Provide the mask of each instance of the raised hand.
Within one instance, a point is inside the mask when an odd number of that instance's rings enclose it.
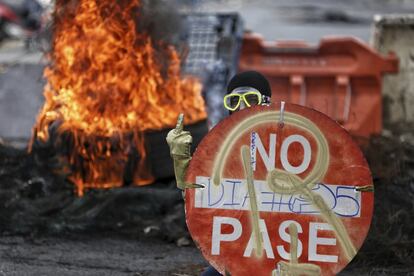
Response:
[[[170,148],[170,153],[173,159],[174,163],[174,169],[177,183],[177,187],[181,189],[192,188],[196,188],[203,187],[202,185],[194,184],[185,182],[185,177],[188,166],[191,159],[191,151],[192,137],[189,131],[183,131],[184,121],[184,115],[180,114],[178,117],[176,127],[169,132],[166,138],[168,144]]]
[[[181,113],[178,117],[176,127],[169,132],[166,139],[168,144],[170,148],[170,152],[172,156],[174,155],[180,157],[187,157],[191,159],[191,151],[192,137],[189,131],[183,131],[184,119],[184,115]]]

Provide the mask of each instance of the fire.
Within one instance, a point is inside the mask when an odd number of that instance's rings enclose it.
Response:
[[[87,0],[73,1],[60,0],[56,2],[54,39],[49,68],[45,69],[44,75],[47,79],[44,94],[46,100],[35,125],[33,138],[46,142],[49,138],[49,128],[52,123],[58,124],[58,132],[62,134],[68,133],[73,147],[67,157],[71,168],[71,179],[77,187],[78,194],[82,195],[85,188],[106,188],[122,186],[123,180],[123,169],[128,159],[128,155],[136,153],[140,156],[136,171],[138,175],[134,178],[134,183],[140,185],[148,184],[153,181],[145,162],[146,155],[143,137],[144,131],[173,127],[180,112],[185,114],[187,123],[194,123],[207,117],[201,93],[201,85],[196,78],[180,76],[180,58],[174,47],[161,42],[153,42],[148,33],[137,33],[137,20],[140,16],[140,1]]]

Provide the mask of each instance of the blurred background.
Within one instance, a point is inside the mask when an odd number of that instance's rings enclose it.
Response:
[[[254,32],[261,35],[266,41],[291,40],[302,40],[313,45],[317,45],[322,37],[335,36],[353,36],[371,45],[373,41],[374,31],[374,15],[379,14],[394,14],[403,13],[408,14],[414,10],[414,2],[407,0],[371,0],[338,2],[329,0],[323,1],[267,1],[263,0],[254,2],[238,0],[226,1],[174,1],[168,3],[182,13],[237,13],[240,17],[241,30]],[[27,65],[24,70],[29,70],[32,77],[17,82],[10,79],[8,85],[3,74],[1,81],[3,89],[3,97],[21,97],[18,102],[24,104],[14,107],[12,101],[3,100],[0,119],[0,136],[4,138],[29,138],[31,134],[30,130],[43,101],[41,96],[43,83],[39,82],[40,74],[35,72],[34,65],[42,65],[47,62],[43,54],[49,50],[51,14],[53,7],[52,1],[45,1],[3,0],[4,5],[11,7],[19,23],[14,25],[9,23],[5,15],[1,24],[0,41],[0,60],[3,72],[6,67],[19,64]],[[30,96],[17,89],[10,96],[5,92],[10,85],[21,85],[26,88],[33,86],[30,90]],[[18,77],[11,73],[7,77]],[[15,95],[20,92],[26,95]]]

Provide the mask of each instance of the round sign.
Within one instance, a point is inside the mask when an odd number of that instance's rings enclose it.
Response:
[[[370,169],[358,146],[341,126],[322,113],[297,105],[280,103],[269,106],[256,106],[235,113],[218,124],[200,143],[189,166],[186,178],[188,182],[200,184],[205,187],[186,191],[186,213],[188,228],[195,242],[207,260],[222,274],[241,275],[334,275],[344,268],[356,254],[368,233],[373,211],[373,187]]]

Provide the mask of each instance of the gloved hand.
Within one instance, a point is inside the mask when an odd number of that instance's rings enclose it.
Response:
[[[185,183],[185,177],[188,166],[191,159],[191,152],[192,137],[189,131],[183,131],[183,127],[184,115],[180,114],[177,120],[176,128],[171,130],[168,134],[166,138],[168,144],[170,149],[170,153],[173,159],[174,163],[174,169],[177,183],[177,187],[181,189],[192,188],[198,188],[203,186],[197,184]]]

